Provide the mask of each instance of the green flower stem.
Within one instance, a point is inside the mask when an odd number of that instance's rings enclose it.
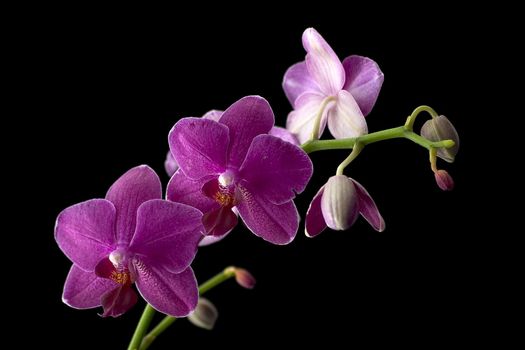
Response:
[[[432,156],[434,153],[433,170],[435,167],[435,156],[437,148],[448,148],[454,146],[454,141],[450,140],[445,140],[433,142],[413,132],[413,126],[417,116],[422,112],[426,112],[430,114],[432,118],[436,118],[438,115],[435,110],[428,106],[423,105],[416,108],[408,118],[404,126],[384,130],[368,134],[353,138],[326,140],[319,140],[313,139],[302,145],[302,149],[307,153],[325,150],[344,149],[353,149],[349,156],[337,167],[336,175],[342,175],[345,169],[359,154],[366,145],[373,143],[390,139],[403,138],[410,140],[419,145],[429,150],[432,162]],[[324,108],[325,104],[321,107]]]
[[[437,164],[437,150],[434,148],[430,150],[429,157],[430,162],[432,171],[435,173],[438,171]]]
[[[151,305],[147,304],[139,321],[136,328],[129,345],[127,350],[139,350],[142,340],[153,318],[155,311]]]
[[[199,286],[199,294],[201,295],[207,292],[222,283],[231,278],[235,276],[235,268],[231,267],[229,267],[224,270],[210,279]]]
[[[390,139],[401,138],[406,138],[423,147],[429,150],[433,148],[449,148],[454,145],[454,141],[450,140],[446,140],[435,142],[430,141],[408,129],[406,126],[402,126],[372,133],[353,138],[326,140],[315,140],[308,142],[301,146],[303,150],[307,153],[326,150],[345,149],[353,149],[358,142],[364,146],[373,143]]]
[[[432,108],[428,106],[424,105],[417,107],[407,119],[407,120],[405,124],[406,129],[410,131],[413,131],[413,126],[418,115],[422,112],[426,112],[430,114],[432,118],[434,118],[438,117],[438,115],[436,111]]]
[[[152,343],[157,337],[159,335],[163,332],[177,320],[177,318],[168,316],[166,316],[154,329],[143,338],[140,350],[144,350],[149,348],[149,347]]]
[[[166,316],[160,323],[143,338],[140,350],[147,350],[154,340],[168,328],[171,324],[177,320],[177,318],[170,316]],[[199,295],[203,294],[224,282],[229,279],[235,276],[235,268],[229,267],[224,270],[199,286]]]
[[[364,146],[361,142],[356,142],[352,151],[348,157],[338,166],[336,173],[336,175],[342,175],[344,170],[359,154],[363,148]]]

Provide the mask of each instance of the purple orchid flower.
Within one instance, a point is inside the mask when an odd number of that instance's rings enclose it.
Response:
[[[332,135],[336,138],[356,137],[368,133],[367,125],[364,117],[370,113],[376,101],[384,79],[384,75],[377,64],[369,58],[355,55],[345,58],[342,63],[332,49],[319,33],[314,28],[307,28],[303,34],[302,39],[303,45],[307,53],[305,61],[292,65],[285,74],[283,82],[283,89],[294,109],[288,116],[286,128],[296,135],[301,143],[307,142],[312,134],[316,118],[321,117],[320,127],[317,136],[321,136],[327,123]]]
[[[282,139],[295,145],[300,145],[297,139],[294,135],[284,128],[274,126],[268,134],[278,137]],[[171,152],[172,151],[168,151],[164,165],[167,173],[170,177],[177,171],[179,167]],[[202,116],[202,118],[216,121],[220,121],[219,120],[223,113],[223,111],[217,110],[210,110]],[[200,243],[204,243],[208,241],[205,240]],[[199,244],[204,245],[206,244]]]
[[[285,141],[293,144],[299,146],[299,143],[296,137],[286,129],[281,127],[273,126],[268,134],[278,137]],[[175,159],[169,150],[165,162],[165,167],[167,174],[171,177],[177,171],[179,167]],[[205,246],[221,241],[229,232],[229,231],[224,234],[219,236],[211,235],[206,236],[200,241],[199,246]],[[203,115],[202,118],[212,120],[218,122],[224,111],[220,110],[210,110]],[[233,214],[238,215],[237,211],[233,207]]]
[[[72,308],[87,309],[102,306],[104,310],[102,316],[119,316],[131,308],[137,301],[137,296],[131,287],[133,283],[147,302],[160,312],[177,317],[187,316],[196,306],[198,297],[197,283],[190,265],[196,253],[198,243],[204,230],[201,219],[203,214],[198,210],[183,204],[162,200],[162,188],[157,174],[147,166],[138,166],[128,171],[115,182],[108,191],[105,199],[94,199],[71,206],[60,213],[56,221],[55,238],[60,248],[73,263],[64,287],[63,301]]]
[[[382,232],[385,228],[385,223],[374,201],[364,187],[356,181],[343,175],[337,175],[330,178],[326,184],[322,187],[314,197],[308,209],[306,216],[305,232],[308,237],[314,237],[321,233],[327,227],[336,230],[345,230],[352,226],[360,214],[368,221],[375,230]]]
[[[167,196],[169,200],[191,205],[204,212],[203,221],[207,234],[214,237],[222,237],[237,225],[238,219],[234,211],[238,211],[246,226],[256,235],[275,244],[286,244],[292,241],[297,232],[299,216],[293,200],[295,194],[303,191],[313,172],[312,164],[307,154],[298,147],[277,137],[268,134],[274,125],[274,115],[267,101],[260,96],[249,96],[241,99],[228,108],[217,121],[201,118],[184,118],[177,122],[169,134],[170,149],[180,168],[173,176],[168,185]]]

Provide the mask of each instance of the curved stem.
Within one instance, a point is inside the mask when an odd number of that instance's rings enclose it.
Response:
[[[140,319],[129,345],[127,350],[139,350],[144,336],[153,318],[155,311],[151,305],[147,304]]]
[[[413,130],[413,126],[418,115],[422,112],[428,112],[431,116],[433,118],[439,117],[436,111],[432,108],[429,106],[423,105],[418,107],[417,107],[407,119],[406,123],[405,124],[405,128],[411,131]]]
[[[349,155],[338,167],[336,173],[336,175],[342,175],[344,170],[360,153],[364,146],[361,142],[355,142],[354,147]]]
[[[325,98],[322,103],[319,111],[315,119],[314,123],[314,127],[311,134],[310,139],[311,140],[317,140],[319,136],[319,130],[323,114],[325,109],[328,104],[329,103],[334,100],[334,97],[330,96],[326,98]]]
[[[166,316],[160,323],[143,338],[140,350],[144,350],[148,348],[157,337],[164,332],[168,327],[172,324],[178,319],[176,317]],[[235,276],[235,268],[229,267],[224,270],[199,286],[199,295],[203,294],[229,279]]]

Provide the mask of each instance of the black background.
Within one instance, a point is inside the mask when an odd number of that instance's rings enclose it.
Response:
[[[485,54],[487,49],[477,44],[485,38],[481,28],[464,24],[465,15],[449,9],[412,9],[417,16],[379,15],[374,11],[320,11],[285,13],[252,8],[241,15],[182,11],[127,15],[124,11],[107,15],[101,10],[89,15],[78,9],[65,16],[56,14],[41,18],[28,32],[21,61],[29,75],[22,82],[30,97],[24,105],[31,114],[28,127],[35,149],[24,157],[30,169],[39,169],[40,176],[29,192],[40,203],[29,223],[34,225],[29,234],[34,261],[38,261],[24,305],[36,316],[41,329],[54,328],[41,341],[60,348],[125,348],[142,310],[143,302],[119,319],[103,319],[96,315],[100,310],[75,311],[60,302],[63,285],[70,263],[53,242],[53,229],[56,216],[65,207],[94,197],[103,197],[110,185],[130,167],[147,163],[159,173],[164,185],[169,181],[163,169],[168,131],[180,117],[201,115],[209,109],[224,109],[244,95],[259,94],[268,99],[274,110],[277,124],[283,126],[291,108],[281,88],[282,75],[291,64],[305,59],[300,37],[304,29],[313,25],[333,47],[341,59],[353,53],[376,59],[386,77],[378,102],[367,119],[370,132],[400,125],[415,107],[426,103],[454,122],[461,136],[461,150],[454,165],[440,163],[456,180],[456,189],[448,194],[437,189],[425,150],[403,139],[368,146],[346,172],[367,187],[386,220],[387,230],[379,235],[361,218],[348,232],[327,231],[315,239],[305,238],[302,224],[295,241],[287,246],[272,246],[250,233],[241,223],[225,241],[200,250],[193,266],[199,281],[204,281],[228,265],[245,266],[258,280],[255,290],[247,291],[230,281],[206,295],[218,308],[221,316],[212,332],[195,328],[183,319],[159,338],[153,348],[181,348],[191,343],[198,346],[217,345],[242,349],[254,345],[296,345],[303,342],[322,342],[330,348],[338,344],[376,344],[419,345],[460,343],[469,340],[472,323],[480,322],[475,283],[480,273],[475,234],[464,208],[471,204],[477,187],[469,178],[474,155],[475,125],[467,124],[474,99],[468,92],[477,84],[476,58]],[[296,201],[303,218],[310,200],[347,154],[334,151],[312,154],[316,172],[306,191]]]

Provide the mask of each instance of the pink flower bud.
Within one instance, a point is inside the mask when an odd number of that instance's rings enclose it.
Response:
[[[247,289],[253,289],[256,283],[256,280],[250,272],[244,269],[240,268],[234,268],[236,282],[241,286]]]
[[[454,187],[454,183],[453,178],[449,175],[447,171],[443,170],[438,170],[435,172],[435,176],[436,182],[440,189],[444,191],[451,191]]]

